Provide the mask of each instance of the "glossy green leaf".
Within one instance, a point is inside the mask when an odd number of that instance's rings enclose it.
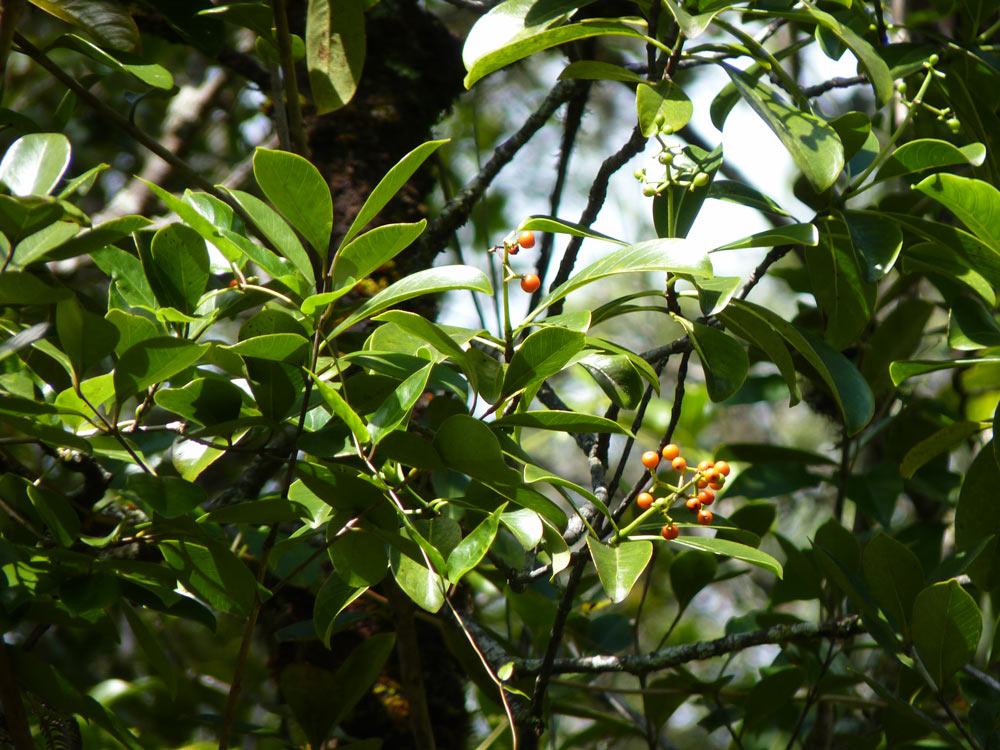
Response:
[[[986,149],[980,142],[958,147],[946,141],[929,138],[922,138],[907,142],[898,147],[877,171],[874,181],[877,182],[929,169],[960,165],[980,166],[985,158]]]
[[[505,45],[471,59],[467,52],[470,48],[468,39],[463,54],[468,72],[463,83],[467,89],[485,76],[535,53],[561,44],[597,36],[624,36],[642,40],[647,39],[644,35],[630,26],[613,20],[598,18],[552,28],[541,26],[528,28]]]
[[[875,287],[865,283],[857,255],[842,222],[826,217],[818,222],[822,230],[821,238],[818,246],[805,252],[806,265],[810,282],[810,289],[823,310],[826,320],[825,340],[836,350],[843,350],[853,343],[870,320],[875,305]]]
[[[161,477],[143,473],[129,475],[127,482],[128,488],[151,508],[164,517],[171,518],[185,515],[208,500],[207,492],[201,487],[193,483],[177,477]]]
[[[486,482],[499,482],[505,484],[518,484],[521,476],[505,463],[498,439],[490,428],[479,420],[469,416],[459,414],[448,417],[439,427],[434,439],[434,447],[447,465],[454,469]]]
[[[681,88],[671,80],[662,80],[654,83],[644,82],[636,87],[636,105],[640,130],[645,137],[651,137],[655,134],[669,135],[683,128],[690,120],[693,113],[693,104]]]
[[[59,302],[56,308],[56,328],[62,349],[70,360],[77,377],[81,378],[88,370],[114,351],[119,339],[119,331],[112,323],[82,307],[74,297]]]
[[[848,211],[843,214],[861,269],[863,280],[868,283],[875,283],[885,277],[895,264],[903,245],[902,232],[896,224],[880,216],[877,212],[865,211]]]
[[[111,48],[110,52],[75,34],[64,34],[52,46],[74,50],[99,63],[117,72],[131,76],[141,83],[156,89],[170,91],[174,86],[173,76],[166,68],[129,52]]]
[[[871,134],[872,124],[868,116],[862,112],[851,111],[830,120],[830,124],[838,134],[843,145],[846,159],[850,161],[867,142]]]
[[[559,76],[559,80],[574,79],[619,81],[633,83],[650,83],[647,79],[618,65],[594,60],[578,60],[569,64]]]
[[[646,540],[624,541],[617,546],[604,545],[588,535],[586,541],[605,592],[615,604],[624,600],[646,568],[652,556],[653,548],[652,543]]]
[[[677,22],[685,37],[691,39],[699,37],[708,27],[716,16],[730,7],[725,5],[720,5],[707,12],[695,15],[690,14],[685,10],[674,0],[664,0],[667,7]]]
[[[1000,466],[996,460],[994,449],[996,437],[981,449],[970,466],[963,481],[955,516],[955,544],[960,549],[970,549],[992,535],[1000,534],[1000,505],[996,501],[996,492],[1000,482]]]
[[[938,370],[970,366],[979,364],[1000,363],[1000,357],[983,357],[978,359],[974,358],[946,360],[916,360],[896,361],[892,362],[889,369],[893,384],[897,386],[909,378]]]
[[[237,503],[213,510],[197,518],[198,523],[237,524],[259,525],[292,522],[310,518],[311,514],[300,504],[278,497],[269,498]]]
[[[295,233],[281,216],[266,203],[251,194],[238,190],[226,188],[226,191],[248,215],[260,231],[280,254],[289,260],[302,277],[310,282],[314,281],[314,272],[308,255]]]
[[[526,338],[515,352],[508,366],[502,390],[501,397],[508,397],[527,388],[537,386],[563,369],[583,348],[585,341],[585,334],[558,327],[548,327],[535,331]]]
[[[973,598],[954,579],[929,586],[922,590],[916,597],[913,605],[912,630],[913,643],[928,672],[938,688],[959,669],[973,659],[982,629],[981,614]]]
[[[315,598],[313,620],[317,635],[323,644],[329,648],[330,638],[336,625],[336,617],[354,601],[367,591],[368,587],[353,587],[344,582],[337,574],[331,574],[320,588]]]
[[[354,238],[385,206],[396,194],[428,157],[444,144],[448,142],[448,138],[424,143],[412,150],[393,166],[379,182],[368,197],[341,241],[340,248],[342,248]]]
[[[627,356],[619,355],[591,354],[577,362],[585,368],[616,407],[634,409],[641,399],[644,389],[642,378]]]
[[[573,291],[593,282],[612,276],[630,273],[657,272],[667,272],[687,274],[704,278],[713,277],[712,267],[705,248],[698,244],[688,240],[674,238],[644,241],[612,252],[588,266],[549,293],[526,317],[523,325],[533,320],[556,301],[564,298]]]
[[[819,243],[819,232],[814,224],[792,224],[790,225],[783,225],[757,233],[743,239],[731,242],[716,248],[711,252],[758,247],[769,247],[788,244],[814,246]]]
[[[700,279],[695,282],[697,296],[702,314],[707,317],[716,316],[724,310],[735,296],[743,281],[741,277],[717,277],[710,279]]]
[[[727,442],[719,446],[714,453],[715,460],[741,461],[753,464],[769,462],[795,463],[805,465],[820,465],[835,466],[836,462],[825,456],[813,452],[781,445],[760,443]]]
[[[718,566],[717,557],[705,551],[692,549],[682,551],[672,559],[670,564],[669,575],[671,586],[680,609],[684,610],[695,596],[714,579]]]
[[[366,56],[365,7],[362,0],[309,0],[307,14],[305,44],[310,87],[317,113],[321,115],[337,110],[347,104],[353,97],[360,79]]]
[[[383,542],[376,536],[362,529],[355,527],[337,535],[328,548],[328,554],[338,575],[351,586],[355,587],[376,585],[384,578],[388,571],[388,556]]]
[[[447,560],[447,577],[453,583],[457,584],[465,574],[474,569],[480,562],[489,550],[498,532],[501,515],[508,505],[504,503],[472,530],[449,554]]]
[[[13,270],[25,267],[47,255],[52,251],[63,245],[80,232],[80,226],[73,222],[60,221],[48,225],[20,241],[15,247],[8,270]]]
[[[65,206],[53,199],[43,196],[31,196],[23,197],[0,195],[0,233],[5,236],[8,245],[17,243],[64,217],[66,213]]]
[[[743,183],[729,180],[717,180],[712,182],[706,197],[735,203],[749,207],[765,213],[783,217],[791,216],[772,199],[758,190]]]
[[[328,185],[316,167],[297,154],[258,147],[254,152],[253,165],[255,179],[268,200],[289,223],[301,233],[320,257],[326,259],[329,249],[333,217],[332,199]]]
[[[65,299],[69,299],[71,295],[68,290],[49,286],[40,280],[33,273],[8,271],[0,275],[0,305],[50,304]]]
[[[426,226],[426,219],[415,223],[390,224],[377,227],[357,237],[339,250],[334,262],[333,272],[334,286],[338,288],[352,280],[356,283],[367,277],[373,272],[387,263],[412,244],[423,231]]]
[[[412,601],[427,612],[436,613],[444,603],[444,592],[447,585],[442,577],[431,571],[421,561],[419,562],[393,548],[391,552],[391,568],[396,582]]]
[[[272,333],[246,338],[231,346],[222,347],[226,350],[242,356],[301,364],[305,359],[310,348],[310,341],[303,336],[295,333]]]
[[[622,245],[629,244],[576,223],[549,216],[541,215],[532,215],[520,224],[518,229],[565,234],[580,237],[602,240]]]
[[[552,472],[530,463],[525,463],[523,472],[524,482],[529,483],[546,482],[554,487],[567,489],[593,505],[607,518],[613,529],[617,530],[617,526],[611,513],[604,502],[589,490],[562,477],[556,475]],[[539,503],[530,506],[526,503],[520,502],[547,520],[555,527],[562,529],[566,524],[566,516],[553,504],[549,507]]]
[[[160,388],[154,395],[154,402],[162,408],[202,425],[210,425],[235,419],[239,416],[243,402],[242,391],[229,380],[219,377],[207,377],[195,379],[181,388]]]
[[[193,315],[198,306],[201,296],[205,291],[210,274],[209,256],[203,240],[194,230],[182,224],[170,224],[156,232],[153,238],[149,255],[142,254],[142,261],[147,280],[160,305],[173,308],[187,315]]]
[[[26,491],[33,507],[53,536],[63,548],[69,548],[79,540],[81,528],[79,518],[66,496],[52,490],[28,484]]]
[[[779,138],[798,167],[816,190],[821,192],[832,186],[843,169],[845,161],[843,147],[836,132],[828,123],[812,114],[801,111],[788,105],[768,86],[747,76],[742,72],[728,65],[723,66],[741,96]]]
[[[344,422],[358,440],[361,445],[367,444],[370,440],[368,429],[363,421],[334,387],[330,384],[313,375],[313,380],[323,399],[329,407],[334,416]]]
[[[901,628],[905,639],[909,638],[909,625],[914,601],[923,586],[924,572],[917,556],[902,543],[883,533],[878,533],[865,547],[862,558],[864,577],[874,600],[888,617]]]
[[[511,426],[579,433],[608,433],[632,435],[629,429],[609,419],[600,416],[570,411],[544,410],[538,411],[514,412],[494,421],[495,426]]]
[[[209,348],[208,344],[201,345],[173,337],[158,337],[137,343],[121,356],[114,373],[114,382],[116,398],[121,402],[153,385],[164,381],[181,372],[198,361]]]
[[[462,55],[466,69],[470,69],[477,59],[504,46],[518,38],[552,26],[566,20],[580,5],[572,0],[505,0],[492,8],[475,23],[466,38]]]
[[[976,179],[941,173],[926,178],[914,187],[939,202],[959,218],[971,231],[978,238],[996,253],[1000,254],[1000,191],[989,183]]]
[[[229,262],[236,263],[241,257],[243,252],[239,245],[232,241],[191,203],[176,196],[153,183],[137,177],[141,181],[169,208],[177,214],[198,236],[214,245]],[[168,225],[165,229],[178,225]]]
[[[673,541],[679,545],[710,552],[716,555],[730,557],[747,562],[775,574],[780,579],[783,575],[782,565],[771,556],[755,548],[732,541],[717,538],[682,535]]]
[[[412,274],[392,284],[367,301],[358,309],[335,327],[331,336],[335,336],[355,324],[401,302],[418,296],[460,289],[468,289],[492,295],[492,288],[485,274],[481,270],[468,266],[454,265],[430,268]]]
[[[0,162],[0,180],[14,196],[49,195],[62,177],[69,165],[71,154],[70,140],[60,133],[39,133],[21,136],[8,149]]]
[[[125,216],[104,222],[76,236],[63,244],[58,251],[52,253],[51,259],[63,259],[88,254],[98,263],[99,267],[110,275],[118,275],[112,271],[119,271],[117,264],[109,267],[102,261],[102,257],[115,257],[124,252],[115,247],[109,247],[136,231],[145,227],[151,223],[149,219],[139,216]],[[139,262],[135,261],[137,267]],[[135,260],[134,256],[129,257]]]
[[[368,429],[372,442],[376,444],[384,437],[395,429],[404,428],[417,401],[426,390],[432,366],[428,364],[410,376],[399,385],[371,417],[368,425]]]
[[[111,0],[30,0],[33,4],[56,17],[81,29],[103,46],[116,50],[129,51],[139,48],[140,43],[140,33],[128,10]]]
[[[693,226],[710,191],[715,178],[722,165],[723,157],[722,144],[709,152],[695,146],[685,146],[679,155],[675,153],[673,168],[695,171],[707,175],[708,182],[700,185],[672,182],[654,196],[652,205],[654,225],[657,235],[662,238],[685,238]]]
[[[761,669],[761,678],[755,681],[749,692],[744,706],[745,716],[744,723],[747,728],[757,728],[768,723],[780,709],[792,702],[795,694],[804,683],[807,675],[801,666],[784,664],[784,665]]]
[[[910,478],[921,467],[935,457],[943,453],[948,453],[964,443],[973,435],[983,430],[983,426],[977,422],[959,421],[946,426],[919,442],[908,450],[900,466],[900,474],[905,478]]]
[[[249,613],[257,588],[257,581],[247,566],[227,548],[220,545],[207,546],[184,540],[160,542],[159,547],[167,564],[176,571],[186,588],[209,603],[212,607],[246,617]]]
[[[705,376],[708,393],[712,401],[722,401],[732,395],[742,386],[749,369],[749,360],[743,347],[734,339],[723,331],[697,322],[693,323],[677,315],[672,315],[675,322],[679,323],[688,335],[700,359]]]

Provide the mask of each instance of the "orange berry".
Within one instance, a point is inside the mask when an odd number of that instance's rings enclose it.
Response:
[[[718,482],[721,476],[713,467],[709,467],[704,473],[704,478],[708,483]]]
[[[533,293],[538,290],[541,284],[539,277],[535,274],[524,274],[521,279],[520,285],[523,291],[527,293]]]
[[[708,489],[704,489],[699,492],[697,498],[703,506],[707,506],[712,504],[715,499],[715,495],[713,491]]]
[[[703,489],[708,486],[708,482],[703,480],[699,480],[695,483],[698,489]]]
[[[713,520],[713,515],[711,511],[703,509],[698,512],[697,518],[697,522],[701,525],[710,525]]]
[[[507,251],[509,255],[517,255],[519,251],[520,247],[517,243],[513,243],[515,244],[510,245]]]
[[[718,482],[709,483],[708,487],[713,490],[718,491],[722,489],[724,483]]]
[[[679,530],[673,523],[669,523],[662,528],[661,535],[665,538],[663,539],[672,540],[677,538],[679,534]]]
[[[698,472],[704,473],[713,466],[711,462],[707,460],[703,460],[698,464],[697,468]]]
[[[715,463],[714,468],[723,476],[729,476],[731,469],[730,465],[724,460],[720,460]]]
[[[701,506],[700,500],[696,497],[691,497],[686,500],[685,504],[687,508],[693,511],[697,511]]]
[[[671,461],[680,454],[680,448],[675,444],[671,443],[663,447],[662,452],[662,457],[666,460]]]
[[[643,453],[641,457],[641,461],[644,466],[649,469],[655,469],[658,465],[660,461],[660,455],[655,451],[650,450]]]
[[[671,464],[673,469],[678,472],[684,472],[687,467],[687,461],[682,457],[678,456],[673,459]]]
[[[517,244],[526,249],[532,248],[535,244],[535,237],[532,231],[528,230],[524,230],[518,235]]]
[[[654,503],[654,498],[649,492],[641,492],[636,499],[636,503],[640,509],[645,510],[649,508]]]
[[[238,280],[234,278],[229,282],[228,287],[230,288],[234,288],[238,286]]]

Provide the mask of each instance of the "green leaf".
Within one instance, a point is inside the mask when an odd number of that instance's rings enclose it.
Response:
[[[560,73],[559,80],[574,79],[619,81],[633,83],[650,83],[647,79],[618,65],[592,60],[579,60],[571,63]]]
[[[825,340],[836,350],[842,350],[854,343],[871,318],[875,302],[875,287],[864,282],[856,253],[842,223],[834,219],[824,218],[818,222],[822,230],[821,240],[817,247],[806,252],[805,256],[811,291],[822,308],[826,318]]]
[[[515,40],[565,21],[579,6],[572,0],[507,0],[494,6],[473,25],[466,38],[462,54],[466,70],[470,69],[477,59],[497,50]]]
[[[700,279],[696,281],[692,280],[696,287],[699,305],[703,315],[707,317],[716,316],[726,308],[735,295],[742,282],[742,277],[717,277],[710,279]]]
[[[136,344],[122,355],[114,372],[114,383],[116,397],[119,403],[153,385],[164,381],[186,369],[199,360],[209,348],[208,344],[200,345],[184,340],[171,337],[157,337]]]
[[[23,136],[17,139],[8,149],[0,162],[0,181],[16,196],[49,195],[61,179],[69,165],[71,154],[70,141],[61,133],[37,133]]]
[[[673,168],[697,171],[708,176],[708,182],[701,185],[685,185],[672,182],[654,196],[652,205],[654,225],[657,235],[662,238],[685,238],[693,226],[709,193],[716,174],[722,165],[723,157],[722,144],[709,152],[694,146],[686,146],[674,159]]]
[[[323,115],[341,108],[353,98],[363,69],[366,54],[365,9],[363,0],[309,0],[306,25],[306,58],[309,74],[309,83],[317,113]]]
[[[317,635],[322,643],[329,648],[330,638],[336,625],[336,618],[344,609],[368,590],[368,586],[360,587],[353,587],[344,582],[337,574],[331,574],[320,589],[315,598],[313,620]]]
[[[404,428],[417,401],[425,391],[431,374],[432,366],[430,363],[411,375],[399,385],[371,417],[367,428],[373,443],[377,445],[380,440],[395,429]]]
[[[227,379],[220,377],[204,377],[194,379],[181,388],[160,388],[154,395],[154,401],[158,406],[199,424],[206,426],[238,419],[243,402],[243,391]]]
[[[203,240],[197,232],[182,224],[170,224],[156,232],[153,238],[149,255],[142,254],[143,266],[148,282],[160,305],[174,308],[187,315],[195,314],[201,296],[205,291],[210,274],[209,256]]]
[[[855,54],[872,85],[878,106],[883,106],[889,102],[893,93],[893,78],[887,65],[871,45],[848,27],[842,24],[833,16],[818,9],[807,0],[803,2],[808,12],[818,24],[832,32],[841,42]]]
[[[243,249],[226,235],[225,231],[218,228],[191,203],[172,194],[153,183],[137,177],[142,182],[173,211],[192,229],[202,238],[206,241],[212,243],[229,262],[236,263],[244,253]],[[206,248],[201,249],[207,253]],[[168,225],[167,229],[174,225]]]
[[[993,185],[980,180],[942,173],[933,175],[918,183],[915,188],[944,205],[954,214],[982,241],[995,253],[1000,254],[1000,192]]]
[[[938,688],[960,668],[971,661],[975,653],[982,630],[981,614],[973,598],[953,579],[924,588],[916,597],[913,605],[912,628],[913,643],[928,672]]]
[[[136,640],[155,671],[163,678],[172,696],[176,696],[177,684],[177,672],[169,658],[162,640],[145,622],[139,612],[127,601],[123,599],[120,603],[123,613]]]
[[[843,216],[860,265],[864,281],[868,283],[878,282],[886,276],[895,264],[903,245],[902,233],[898,225],[885,219],[878,212],[860,211],[846,211]]]
[[[447,585],[440,576],[430,571],[426,566],[393,548],[390,555],[392,571],[397,584],[416,605],[429,612],[436,613],[444,603],[444,591]]]
[[[51,490],[29,484],[26,488],[27,494],[34,509],[52,534],[62,547],[68,548],[78,541],[81,531],[80,520],[68,499],[61,494]]]
[[[294,232],[280,215],[267,204],[251,194],[238,190],[225,188],[226,191],[248,215],[260,231],[279,253],[287,259],[301,275],[302,278],[312,283],[314,279],[314,271],[308,254]]]
[[[685,239],[670,238],[645,241],[613,251],[585,268],[552,291],[526,316],[522,327],[530,322],[555,302],[564,298],[573,291],[593,282],[612,276],[630,273],[659,272],[668,272],[709,278],[713,276],[712,267],[706,251],[701,245]]]
[[[288,707],[304,733],[310,748],[318,748],[323,747],[329,734],[334,727],[334,717],[330,709],[332,696],[340,686],[331,670],[306,661],[297,661],[286,665],[280,670],[279,681],[281,693]],[[351,674],[348,679],[355,678]]]
[[[895,361],[890,364],[890,375],[896,387],[909,378],[938,370],[970,366],[981,364],[989,364],[1000,363],[1000,357],[983,357],[979,358],[944,360],[917,360]]]
[[[778,333],[802,355],[816,371],[821,379],[830,390],[842,413],[850,436],[856,434],[869,422],[874,413],[874,399],[869,387],[859,372],[844,356],[821,341],[803,332],[772,311],[749,302],[734,300],[727,310],[737,307],[756,316]]]
[[[426,227],[426,219],[415,223],[390,224],[377,227],[361,235],[338,251],[334,261],[333,272],[333,285],[338,288],[350,282],[352,286],[394,258],[416,240]]]
[[[310,341],[300,334],[292,333],[271,333],[244,339],[233,345],[220,347],[225,350],[242,356],[300,364],[304,362],[310,348]]]
[[[864,576],[874,600],[886,615],[901,628],[905,639],[909,641],[909,624],[914,601],[921,590],[924,578],[924,571],[917,556],[902,543],[883,533],[878,533],[865,547],[862,560]]]
[[[690,120],[693,113],[693,104],[681,88],[671,80],[662,80],[654,83],[644,82],[636,87],[636,105],[640,129],[643,135],[648,138],[656,134],[669,135],[683,128]]]
[[[605,592],[614,603],[621,602],[626,598],[652,557],[653,547],[651,542],[643,540],[625,541],[615,547],[602,544],[588,535],[586,541]]]
[[[519,225],[518,229],[565,234],[573,236],[602,240],[622,245],[629,244],[622,241],[595,231],[582,225],[553,217],[544,215],[532,215]]]
[[[795,694],[804,683],[806,675],[802,667],[791,665],[783,665],[777,667],[761,669],[761,678],[754,683],[747,697],[744,709],[745,713],[744,722],[747,728],[755,728],[765,724],[772,718],[774,713],[791,703]]]
[[[364,422],[331,384],[319,379],[317,375],[310,373],[323,399],[329,407],[334,416],[344,422],[358,440],[361,445],[367,444],[370,440],[370,435]]]
[[[337,687],[332,694],[324,694],[325,705],[332,716],[331,725],[336,726],[343,722],[362,698],[368,692],[378,676],[382,672],[395,644],[395,635],[391,633],[380,633],[366,637],[360,645],[352,649],[350,653],[334,674],[334,683]]]
[[[151,508],[164,517],[171,518],[185,515],[207,501],[207,492],[198,485],[177,477],[161,477],[143,473],[129,475],[127,482],[128,488]]]
[[[501,398],[505,398],[526,389],[539,385],[562,370],[583,349],[585,342],[585,334],[560,327],[548,327],[536,331],[528,336],[515,352],[507,368]]]
[[[718,567],[717,557],[703,550],[688,549],[675,556],[670,564],[669,575],[671,586],[680,609],[684,610],[695,596],[706,586],[713,581]]]
[[[733,338],[721,330],[695,322],[695,324],[675,314],[670,315],[686,331],[701,361],[706,380],[706,385],[710,398],[716,402],[725,400],[736,392],[742,385],[749,370],[749,360],[743,347]]]
[[[56,17],[81,29],[103,46],[116,50],[129,51],[139,48],[140,43],[140,33],[128,10],[112,0],[30,0],[33,4]]]
[[[630,430],[614,421],[603,417],[570,411],[550,410],[517,412],[503,416],[494,422],[495,426],[512,426],[577,433],[608,433],[632,435]]]
[[[940,429],[911,447],[904,456],[899,469],[902,478],[911,478],[916,471],[933,458],[943,453],[948,453],[964,443],[973,435],[984,430],[983,425],[977,422],[958,421]]]
[[[749,207],[765,213],[783,217],[791,216],[772,199],[758,190],[743,183],[729,180],[714,180],[710,186],[707,197],[735,203]]]
[[[958,147],[946,141],[928,138],[911,140],[897,148],[878,170],[874,179],[877,182],[928,169],[959,165],[981,166],[985,158],[986,149],[980,142]]]
[[[148,86],[165,91],[169,91],[174,88],[174,79],[168,70],[159,64],[150,62],[139,56],[126,51],[116,50],[109,52],[75,34],[64,34],[49,47],[61,47],[76,51],[99,63],[117,72],[125,74]]]
[[[253,164],[254,176],[267,199],[291,225],[301,233],[322,259],[327,258],[332,230],[333,214],[332,199],[329,187],[317,168],[298,154],[259,147],[254,151]]]
[[[499,482],[503,484],[518,484],[521,476],[505,463],[498,439],[491,429],[479,420],[467,415],[457,414],[449,417],[440,425],[434,439],[433,444],[445,464],[454,469],[486,482]]]
[[[103,259],[129,254],[117,248],[110,246],[150,224],[150,220],[140,216],[126,216],[104,222],[66,242],[51,259],[64,259],[89,254],[108,275],[118,275],[112,271],[118,271],[118,263],[109,268]],[[128,255],[138,269],[139,265],[134,256]]]
[[[249,614],[257,588],[257,581],[247,566],[224,546],[213,544],[209,546],[182,540],[161,542],[158,546],[169,566],[175,570],[188,589],[217,609],[244,616]]]
[[[850,161],[857,153],[867,143],[871,133],[871,122],[866,114],[856,111],[850,111],[831,120],[830,124],[838,134],[844,147],[845,159]]]
[[[786,244],[814,246],[819,243],[819,233],[814,224],[793,224],[780,226],[754,234],[743,239],[731,242],[716,248],[710,252],[759,247],[769,247]]]
[[[499,528],[500,516],[507,507],[507,503],[503,503],[460,542],[449,554],[447,560],[447,577],[453,583],[457,584],[465,574],[474,569],[487,553],[495,538]]]
[[[8,269],[12,270],[25,267],[42,258],[52,251],[65,244],[80,231],[80,226],[73,222],[60,221],[52,223],[20,241],[15,248]]]
[[[779,138],[799,168],[818,193],[822,192],[833,185],[843,169],[845,161],[843,147],[836,132],[828,123],[812,114],[803,112],[788,105],[768,86],[747,76],[743,72],[723,63],[724,68],[741,96]]]
[[[284,523],[302,520],[312,520],[313,514],[301,504],[279,497],[269,498],[236,503],[215,509],[197,518],[197,523],[234,524],[246,524],[256,526],[267,524]]]
[[[591,354],[578,362],[593,378],[612,402],[620,408],[631,409],[636,407],[641,399],[644,389],[642,378],[630,359],[624,355]]]
[[[693,39],[703,34],[715,17],[720,13],[728,9],[729,5],[720,5],[707,12],[695,15],[690,14],[680,7],[675,0],[663,0],[680,27],[686,38]]]
[[[416,272],[394,283],[368,300],[358,309],[334,328],[331,338],[357,323],[401,302],[418,296],[459,289],[469,289],[492,295],[492,288],[485,274],[479,269],[461,265],[451,265],[431,268]]]
[[[376,536],[362,529],[355,527],[336,535],[328,549],[329,556],[338,575],[351,586],[373,586],[378,584],[388,572],[388,556],[383,542]]]
[[[805,465],[822,465],[833,466],[837,463],[829,458],[820,454],[809,451],[774,444],[734,442],[721,444],[716,450],[714,456],[715,460],[740,461],[751,463],[766,463],[771,462],[794,463]]]
[[[431,154],[448,142],[448,138],[424,143],[413,149],[386,173],[368,197],[341,241],[340,248],[342,248],[354,238],[384,207]]]
[[[119,339],[119,331],[114,325],[103,318],[83,308],[74,297],[58,302],[56,309],[56,328],[62,349],[70,360],[77,378],[81,379],[88,370],[114,351]]]
[[[470,40],[474,38],[471,31],[463,55],[468,73],[463,83],[467,89],[472,87],[478,80],[491,73],[535,53],[564,43],[597,36],[624,36],[646,41],[645,35],[623,23],[606,19],[588,19],[582,22],[551,28],[540,26],[527,28],[511,41],[498,48],[470,59]],[[480,23],[484,22],[488,17],[484,16]]]
[[[0,232],[6,237],[7,243],[14,245],[47,226],[63,218],[67,214],[66,205],[46,196],[31,196],[23,197],[0,195]]]
[[[0,275],[0,306],[15,305],[47,304],[72,297],[68,290],[49,286],[37,278],[33,273],[8,271]]]
[[[994,451],[996,442],[995,438],[982,447],[967,471],[960,493],[955,516],[955,544],[960,549],[969,549],[992,535],[1000,534],[1000,505],[996,501],[996,491],[1000,483],[1000,470]]]
[[[781,564],[770,555],[752,547],[728,540],[708,537],[699,537],[683,535],[672,541],[676,544],[710,552],[717,555],[735,558],[749,563],[775,574],[782,579],[783,573]]]

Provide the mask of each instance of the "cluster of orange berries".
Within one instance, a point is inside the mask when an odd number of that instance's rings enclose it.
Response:
[[[663,447],[661,451],[650,450],[643,453],[641,457],[642,464],[653,473],[657,469],[662,459],[670,462],[672,469],[681,475],[681,482],[674,494],[675,498],[685,497],[685,507],[697,513],[696,520],[701,525],[710,525],[713,521],[713,513],[707,508],[715,502],[715,492],[722,489],[731,470],[730,466],[725,460],[714,461],[702,460],[693,471],[695,476],[685,484],[685,474],[689,469],[687,461],[680,453],[679,447],[672,443]],[[643,492],[638,495],[636,502],[640,509],[647,510],[654,504],[656,498],[649,492]],[[680,531],[667,515],[668,522],[661,530],[661,534],[666,540],[676,539]],[[686,496],[685,491],[692,485],[696,488],[697,493]]]
[[[505,242],[506,255],[517,255],[521,248],[529,249],[534,247],[536,240],[533,232],[529,230],[525,230],[520,232],[514,242]],[[520,276],[520,285],[523,291],[530,294],[538,290],[541,285],[541,281],[537,274],[529,273]],[[511,280],[516,277],[516,273],[512,277],[508,277],[507,280]],[[494,250],[501,249],[498,245]],[[506,266],[506,258],[504,261]]]

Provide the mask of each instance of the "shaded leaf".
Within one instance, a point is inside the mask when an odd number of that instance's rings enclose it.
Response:
[[[308,4],[305,45],[310,87],[317,112],[322,115],[336,110],[348,103],[353,97],[360,79],[366,55],[365,8],[362,0],[310,0]]]
[[[602,544],[588,535],[586,541],[605,592],[613,602],[618,603],[625,599],[651,559],[653,548],[651,542],[643,540],[625,541],[614,547]]]

